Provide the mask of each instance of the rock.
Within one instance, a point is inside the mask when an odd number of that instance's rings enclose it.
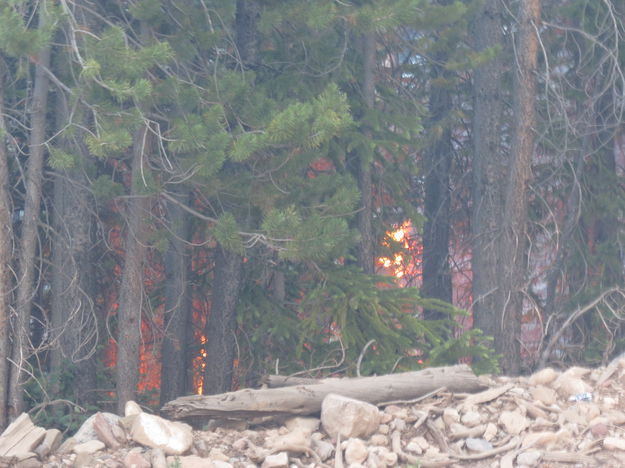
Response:
[[[230,463],[226,461],[220,460],[212,460],[212,464],[214,468],[233,468],[233,465]]]
[[[480,453],[492,450],[493,448],[491,443],[481,438],[467,438],[465,442],[468,450],[475,453]]]
[[[124,466],[126,468],[151,468],[151,463],[138,451],[133,450],[126,454],[123,460]]]
[[[542,385],[538,385],[538,386],[531,388],[530,391],[533,399],[539,401],[545,405],[549,406],[555,403],[557,399],[557,393],[553,389],[546,387]]]
[[[558,439],[557,433],[548,431],[544,431],[542,432],[538,432],[526,434],[523,438],[521,446],[524,448],[536,447],[547,448],[551,447]]]
[[[260,468],[289,468],[288,461],[288,456],[287,452],[280,452],[280,453],[269,455],[265,458]]]
[[[109,427],[111,426],[120,424],[122,418],[116,414],[104,412],[100,412],[91,416],[85,421],[74,435],[73,437],[76,441],[76,443],[83,443],[92,440],[99,439],[98,434],[94,426],[95,424],[96,417],[103,418],[108,422]]]
[[[530,376],[528,380],[529,384],[533,386],[540,385],[548,385],[552,383],[557,378],[559,374],[555,370],[551,368],[546,368],[537,372]]]
[[[372,445],[379,446],[388,446],[389,444],[389,439],[387,435],[377,433],[377,434],[372,435],[369,440],[369,441]]]
[[[416,454],[419,455],[423,453],[423,451],[419,445],[413,442],[409,442],[406,446],[405,449],[407,452],[411,452]]]
[[[46,435],[46,430],[33,424],[27,413],[22,413],[6,428],[0,437],[0,456],[9,458],[13,457],[17,457],[24,460],[31,457],[23,455],[34,453],[35,448],[39,445]]]
[[[562,374],[553,384],[553,386],[561,397],[568,399],[569,397],[592,391],[591,387],[585,382],[581,378],[570,375]]]
[[[393,419],[398,419],[396,418],[405,419],[409,416],[408,415],[407,409],[396,405],[389,405],[385,407],[384,412],[391,415]]]
[[[167,457],[167,462],[169,467],[190,468],[213,468],[214,465],[212,463],[209,459],[193,455],[187,456],[171,456]]]
[[[363,437],[361,438],[366,438],[373,434],[377,430],[380,423],[380,413],[377,407],[371,404],[339,395],[335,394],[329,394],[324,399],[321,406],[321,422],[324,429],[334,441],[339,433],[342,439]]]
[[[474,427],[480,424],[481,422],[481,414],[476,411],[469,410],[462,416],[461,420],[462,424],[463,424],[468,427]]]
[[[55,452],[59,447],[62,441],[62,433],[57,429],[48,429],[42,441],[39,446],[35,448],[35,452],[41,459],[45,457],[49,454]]]
[[[396,419],[391,422],[390,427],[391,430],[398,430],[402,432],[406,429],[407,425],[405,419]]]
[[[528,419],[517,411],[505,411],[501,413],[499,419],[499,423],[503,426],[505,430],[508,434],[517,435],[527,428],[528,424]]]
[[[597,438],[605,437],[608,433],[609,431],[608,426],[604,423],[596,423],[590,427],[590,431],[593,436]]]
[[[378,432],[381,434],[383,434],[388,435],[390,432],[390,426],[386,424],[380,424],[378,428]]]
[[[229,457],[224,454],[223,451],[217,448],[211,448],[208,454],[208,458],[210,458],[213,462],[218,461],[228,461]]]
[[[398,459],[398,455],[384,447],[370,447],[368,450],[367,465],[376,468],[381,467],[379,468],[393,467],[397,465]]]
[[[460,415],[457,409],[453,408],[445,408],[445,409],[442,416],[443,420],[448,427],[449,427],[454,423],[459,423],[460,421]]]
[[[538,465],[542,457],[542,452],[535,450],[528,450],[519,454],[516,458],[517,464],[530,467],[534,467]]]
[[[616,437],[606,437],[603,442],[603,447],[609,450],[618,450],[625,451],[625,439],[620,438]]]
[[[68,466],[72,466],[72,468],[85,468],[93,466],[93,455],[88,453],[81,453],[76,455],[74,461]]]
[[[138,415],[144,412],[141,408],[135,401],[130,400],[126,402],[124,415],[127,417]]]
[[[162,449],[158,448],[155,448],[150,451],[150,459],[152,468],[168,468],[166,457]]]
[[[322,461],[328,460],[332,455],[334,451],[334,445],[324,440],[312,439],[311,444],[311,448],[315,451]]]
[[[346,463],[351,464],[349,465],[356,463],[361,464],[367,459],[368,453],[367,447],[363,440],[356,438],[351,438],[345,442],[344,456]]]
[[[90,441],[74,445],[73,450],[74,453],[79,454],[83,453],[92,454],[98,451],[102,450],[106,447],[104,443],[99,440],[92,440]]]
[[[491,441],[497,434],[498,430],[496,425],[490,422],[489,422],[486,427],[485,431],[482,437],[487,441]]]
[[[179,455],[183,454],[189,450],[193,442],[192,427],[184,423],[169,421],[161,417],[144,413],[136,415],[130,431],[131,438],[136,442],[145,446],[153,448],[160,448],[168,455]]]
[[[20,460],[15,464],[10,466],[14,468],[40,468],[43,466],[42,462],[38,460],[36,456],[33,453],[33,457],[25,458],[27,459]]]
[[[113,433],[111,421],[105,417],[102,413],[99,412],[94,415],[93,429],[96,434],[98,439],[101,441],[109,448],[116,450],[120,447],[122,441],[118,440]],[[115,423],[116,425],[119,423]]]
[[[318,430],[320,425],[320,420],[317,418],[293,417],[284,422],[284,426],[290,431],[294,431],[299,430],[306,433],[311,434]]]
[[[289,451],[294,452],[307,452],[311,447],[311,434],[307,432],[304,432],[301,428],[292,432],[288,432],[283,435],[267,437],[265,445],[271,452]]]

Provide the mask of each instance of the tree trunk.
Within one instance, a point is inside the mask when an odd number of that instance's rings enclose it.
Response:
[[[191,364],[187,359],[188,337],[191,324],[191,304],[188,283],[189,257],[185,243],[189,236],[189,228],[188,217],[179,205],[169,202],[167,206],[167,215],[171,231],[171,237],[164,261],[165,271],[165,335],[162,346],[161,360],[162,360],[160,397],[161,405],[187,393],[187,373]],[[182,194],[173,194],[184,204],[189,197],[188,192]]]
[[[514,116],[510,174],[505,195],[503,230],[500,246],[500,258],[498,263],[502,270],[500,277],[500,289],[504,296],[501,324],[501,338],[498,351],[503,353],[503,368],[507,374],[517,375],[520,371],[520,329],[524,292],[526,288],[527,258],[528,186],[531,175],[531,166],[534,149],[534,138],[536,91],[536,74],[538,43],[536,29],[540,19],[540,0],[527,0],[519,3],[519,23],[517,47],[516,67],[514,76],[513,111]]]
[[[52,290],[51,313],[52,329],[51,372],[59,376],[69,369],[73,376],[72,383],[74,398],[77,403],[87,405],[95,403],[95,396],[93,392],[96,382],[95,354],[97,345],[98,326],[93,299],[94,295],[92,258],[90,254],[93,244],[93,220],[91,216],[92,196],[88,188],[89,183],[83,167],[84,161],[78,161],[78,167],[55,171],[54,186],[53,220],[56,236],[53,243],[52,266]],[[61,91],[57,89],[57,129],[63,129],[68,120],[67,103]],[[86,158],[87,150],[76,143],[70,150]]]
[[[485,388],[467,365],[458,365],[447,367],[426,369],[419,371],[371,377],[335,379],[325,379],[318,383],[256,390],[246,389],[224,395],[209,396],[197,395],[182,397],[167,404],[161,410],[171,418],[179,419],[198,416],[210,418],[242,418],[293,415],[306,415],[319,413],[324,396],[333,393],[375,404],[381,404],[399,400],[408,400],[416,398],[443,387],[452,392],[475,392]]]
[[[357,162],[357,169],[356,174],[361,196],[359,210],[357,216],[357,224],[360,235],[358,254],[359,265],[366,274],[375,274],[375,239],[372,222],[373,216],[373,199],[372,162],[369,155],[359,155]],[[363,51],[362,98],[367,109],[373,108],[375,97],[375,85],[374,81],[376,44],[375,32],[367,32],[362,37]],[[370,129],[364,131],[371,137]]]
[[[126,213],[127,221],[127,230],[125,242],[125,259],[119,295],[116,380],[117,398],[117,407],[119,414],[124,414],[125,402],[136,399],[136,393],[139,376],[142,313],[143,297],[143,269],[146,255],[145,240],[145,219],[149,214],[149,199],[139,194],[139,186],[142,182],[141,173],[144,168],[143,160],[148,157],[150,150],[150,134],[147,121],[135,133],[133,141],[132,178],[130,196]]]
[[[0,432],[8,425],[7,401],[9,378],[9,371],[8,360],[10,356],[9,329],[9,320],[11,316],[11,302],[13,287],[12,269],[13,247],[13,234],[11,214],[12,210],[9,189],[9,176],[8,155],[4,137],[6,130],[4,118],[5,113],[4,104],[4,87],[5,71],[2,57],[0,57],[0,136],[0,184]]]
[[[501,233],[500,229],[503,218],[505,185],[507,170],[507,161],[501,143],[501,123],[503,103],[502,87],[503,63],[499,53],[495,58],[477,67],[474,73],[474,99],[473,138],[474,154],[472,162],[473,179],[472,214],[471,224],[472,234],[472,281],[474,325],[487,335],[495,337],[495,347],[497,352],[502,352],[501,332],[503,304],[501,298],[503,293],[499,289],[498,252],[497,247]],[[486,0],[477,15],[474,25],[475,47],[477,51],[484,51],[493,47],[503,46],[501,0]]]
[[[423,281],[421,290],[423,297],[440,299],[452,303],[452,288],[449,261],[450,217],[450,172],[453,153],[451,127],[446,121],[453,109],[453,105],[450,84],[455,78],[451,72],[445,70],[444,65],[448,59],[448,54],[445,50],[435,53],[432,62],[430,76],[431,87],[429,95],[429,116],[426,127],[429,136],[438,135],[425,152],[424,165],[425,189],[424,211],[425,221],[423,236]],[[435,311],[424,310],[425,319],[439,319],[441,315]],[[445,1],[440,4],[449,4]]]
[[[236,353],[236,312],[242,279],[243,262],[240,255],[218,246],[215,250],[214,276],[212,290],[213,294],[210,313],[205,334],[207,338],[207,362],[205,373],[203,389],[205,394],[213,394],[222,393],[230,390],[232,382],[233,370],[233,364]]]
[[[19,249],[16,312],[9,393],[9,401],[14,417],[24,411],[23,386],[29,371],[27,361],[32,351],[30,336],[30,324],[32,300],[35,293],[33,282],[37,265],[38,228],[42,190],[43,168],[45,145],[46,117],[49,81],[45,71],[50,66],[50,47],[46,46],[39,54],[35,68],[35,80],[31,107],[31,131],[29,139],[29,154],[26,171],[24,216]],[[45,5],[39,4],[39,28],[43,28],[46,20]]]

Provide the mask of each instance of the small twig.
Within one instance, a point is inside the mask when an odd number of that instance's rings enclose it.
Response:
[[[376,406],[383,407],[391,405],[404,404],[413,404],[421,401],[431,397],[448,389],[444,386],[436,389],[426,394],[416,398],[408,400],[394,400],[380,403]]]
[[[358,377],[361,377],[360,370],[361,363],[365,353],[368,348],[371,344],[375,343],[376,339],[371,339],[366,343],[361,352],[357,361],[356,372]]]

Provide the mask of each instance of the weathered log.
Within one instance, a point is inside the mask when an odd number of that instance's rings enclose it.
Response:
[[[260,381],[261,385],[265,385],[269,388],[275,388],[292,386],[303,385],[308,385],[319,384],[324,382],[329,379],[319,379],[299,377],[295,377],[276,375],[264,375]]]
[[[318,384],[261,389],[247,389],[215,395],[196,395],[181,397],[169,402],[163,406],[162,412],[170,418],[177,419],[196,417],[235,419],[270,416],[295,415],[306,415],[319,412],[323,398],[331,392],[375,404],[381,404],[388,401],[414,399],[443,386],[453,392],[476,392],[485,388],[466,364],[447,367],[431,368],[419,371],[379,376],[355,378],[327,379]]]

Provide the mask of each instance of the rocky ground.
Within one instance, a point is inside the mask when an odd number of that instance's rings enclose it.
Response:
[[[123,418],[107,413],[94,414],[73,437],[64,438],[58,431],[35,427],[24,414],[0,436],[0,466],[33,467],[68,467],[163,468],[170,467],[245,468],[330,467],[355,468],[472,466],[477,467],[625,467],[625,358],[600,369],[571,368],[563,372],[545,369],[529,377],[480,377],[489,389],[475,394],[455,394],[441,389],[416,401],[396,402],[380,407],[334,395],[325,398],[320,418],[290,418],[279,424],[251,426],[245,421],[211,424],[199,430],[143,412],[136,404],[130,403]]]

